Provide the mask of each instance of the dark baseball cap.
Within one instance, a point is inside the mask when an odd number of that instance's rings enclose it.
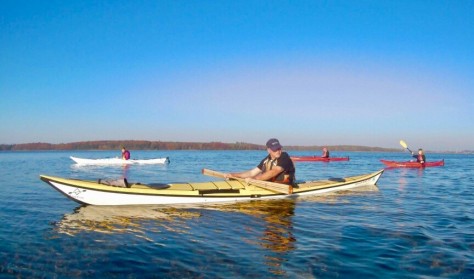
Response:
[[[272,151],[276,151],[282,148],[282,147],[279,142],[278,139],[274,138],[270,139],[269,139],[266,144],[266,147],[271,149]]]

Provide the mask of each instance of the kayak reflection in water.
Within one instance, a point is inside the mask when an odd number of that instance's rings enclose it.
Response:
[[[293,233],[293,228],[292,217],[294,216],[295,204],[294,200],[289,199],[287,200],[283,200],[273,201],[263,204],[259,211],[262,213],[262,217],[265,222],[265,227],[261,239],[261,246],[273,252],[266,259],[266,264],[269,268],[271,273],[277,275],[284,275],[285,271],[282,267],[287,259],[288,253],[296,248],[296,239]]]
[[[123,145],[122,147],[122,151],[121,149],[122,155],[122,159],[125,160],[129,160],[130,158],[130,153]]]
[[[413,153],[415,152],[410,153],[412,154],[412,157],[416,158],[418,163],[425,163],[426,161],[426,157],[424,153],[423,149],[419,148],[418,150],[418,154]]]
[[[148,238],[147,234],[151,231],[166,231],[171,227],[177,231],[186,232],[186,227],[184,221],[201,217],[200,213],[195,211],[175,209],[153,206],[98,206],[82,205],[75,208],[73,212],[64,215],[61,220],[54,222],[54,227],[55,231],[73,236],[86,232],[91,232],[102,233],[108,235],[116,233],[125,233],[148,239],[150,241],[155,241]],[[169,226],[170,222],[174,226]]]
[[[122,178],[126,179],[128,176],[128,172],[130,165],[128,164],[123,164],[122,167]]]
[[[262,231],[255,230],[255,233],[260,234],[260,240],[256,242],[253,233],[248,233],[245,237],[247,242],[255,243],[269,252],[265,252],[265,263],[271,273],[275,275],[284,275],[285,271],[281,268],[287,260],[290,252],[296,249],[296,238],[293,233],[294,226],[292,221],[295,211],[295,199],[282,199],[280,200],[262,200],[249,202],[245,202],[222,206],[221,210],[225,209],[232,211],[234,210],[238,212],[247,214],[256,218],[246,224],[250,227],[257,228],[252,225],[254,221],[259,224],[263,224]]]

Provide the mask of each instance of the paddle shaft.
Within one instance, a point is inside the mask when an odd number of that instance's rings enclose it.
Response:
[[[290,194],[292,193],[292,187],[293,186],[284,184],[265,181],[254,179],[246,179],[233,176],[228,177],[225,173],[207,169],[202,169],[202,173],[205,175],[222,178],[228,178],[236,180],[243,182],[247,182],[256,186],[279,193]]]

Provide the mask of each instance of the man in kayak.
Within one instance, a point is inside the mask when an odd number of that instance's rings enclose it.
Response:
[[[418,154],[414,154],[414,152],[412,152],[412,157],[416,158],[417,160],[417,162],[421,163],[425,163],[426,158],[424,153],[423,149],[419,148],[421,149],[418,149]]]
[[[129,151],[125,149],[126,148],[122,146],[122,159],[125,160],[129,160],[130,158],[130,153]]]
[[[320,157],[325,158],[329,158],[329,152],[327,148],[325,147],[324,146],[322,156]]]
[[[236,173],[230,173],[226,175],[227,178],[231,177],[248,178],[261,180],[292,185],[295,179],[295,168],[293,162],[288,154],[288,153],[282,151],[282,147],[277,139],[273,138],[268,140],[266,144],[268,155],[261,161],[257,167],[247,171]]]

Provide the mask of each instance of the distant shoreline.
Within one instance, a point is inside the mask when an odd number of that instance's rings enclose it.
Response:
[[[36,143],[12,144],[0,144],[0,151],[38,151],[71,150],[119,150],[123,146],[130,150],[265,150],[266,146],[256,144],[240,142],[233,143],[213,142],[181,142],[159,141],[123,140],[106,140],[102,141],[87,141],[55,144],[38,142]],[[353,145],[331,145],[321,146],[317,145],[309,146],[295,146],[287,145],[283,149],[297,151],[320,151],[324,146],[331,151],[346,151],[369,152],[401,152],[403,148],[391,148],[373,147]],[[445,152],[432,152],[436,153],[474,154],[474,151],[453,152],[447,151]]]
[[[0,144],[0,151],[23,151],[46,150],[119,150],[123,146],[130,150],[264,150],[267,148],[263,145],[240,142],[233,143],[213,142],[182,142],[160,141],[123,140],[122,141],[114,140],[105,140],[103,141],[88,141],[65,143],[55,144],[38,142],[36,143],[10,144]],[[323,147],[327,147],[330,151],[376,151],[397,152],[401,149],[347,145],[321,146],[293,146],[285,145],[283,149],[290,150],[316,150],[320,151]]]

